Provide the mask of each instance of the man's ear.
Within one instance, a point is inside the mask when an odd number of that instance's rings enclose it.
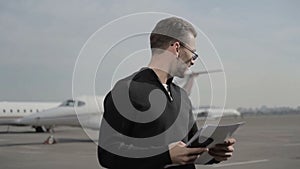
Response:
[[[177,53],[178,52],[179,52],[180,43],[178,42],[173,42],[175,43],[171,44],[171,46],[174,46]]]

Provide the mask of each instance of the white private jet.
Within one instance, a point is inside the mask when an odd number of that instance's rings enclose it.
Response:
[[[226,109],[210,107],[202,107],[198,108],[194,108],[193,110],[193,114],[194,114],[196,118],[203,118],[214,119],[224,117],[234,117],[236,118],[241,116],[241,113],[235,109]]]
[[[100,126],[100,122],[104,111],[103,108],[103,97],[99,96],[81,96],[74,99],[69,99],[63,102],[57,107],[45,110],[45,111],[29,115],[21,119],[19,123],[30,125],[39,126],[43,125],[44,126],[51,126],[51,128],[58,126],[68,126],[81,127],[98,130]]]
[[[74,99],[70,99],[65,101],[58,107],[54,108],[27,116],[21,119],[21,123],[29,125],[39,126],[43,125],[48,126],[76,126],[81,127],[98,130],[100,126],[100,123],[104,109],[103,108],[103,102],[104,96],[82,96]],[[222,70],[212,70],[214,71],[194,72],[188,73],[184,83],[178,85],[183,87],[190,94],[193,83],[194,78],[201,74],[213,73],[218,72],[222,72]],[[220,115],[221,109],[206,109],[202,112],[200,109],[195,109],[194,112],[200,113],[206,112],[209,119],[211,117],[215,118]],[[223,116],[232,115],[232,111],[236,116],[241,114],[235,110],[231,109],[225,109],[223,114]]]
[[[11,126],[9,125],[18,126],[22,126],[27,125],[22,123],[21,124],[21,119],[32,114],[36,113],[41,112],[50,108],[57,107],[59,104],[59,102],[0,102],[0,125],[6,125]],[[42,125],[33,125],[33,129],[34,127],[37,132],[43,132],[50,129],[46,126]]]

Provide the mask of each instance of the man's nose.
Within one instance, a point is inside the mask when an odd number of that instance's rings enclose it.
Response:
[[[189,67],[193,65],[194,65],[194,61],[195,60],[191,59]]]

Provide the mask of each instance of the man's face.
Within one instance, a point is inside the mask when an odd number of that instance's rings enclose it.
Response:
[[[195,45],[195,39],[193,36],[189,36],[188,41],[184,44],[182,43],[179,49],[179,53],[177,61],[176,75],[179,77],[184,77],[185,72],[187,71],[189,67],[190,67],[194,64],[195,60],[193,59],[197,58],[195,56],[195,50],[196,52]]]

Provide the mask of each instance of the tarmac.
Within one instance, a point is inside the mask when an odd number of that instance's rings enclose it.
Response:
[[[33,129],[29,127],[14,127],[0,126],[0,168],[3,169],[46,169],[61,168],[84,169],[82,168],[97,169],[102,168],[99,164],[97,158],[97,147],[95,143],[88,138],[81,128],[59,127],[55,128],[54,136],[57,140],[57,144],[48,145],[42,143],[49,137],[50,133],[35,133]],[[238,168],[249,169],[257,168],[262,169],[280,169],[285,168],[294,169],[298,169],[300,165],[300,115],[270,115],[268,116],[250,116],[242,118],[230,118],[222,119],[221,124],[224,124],[242,121],[246,121],[245,125],[238,129],[234,136],[237,140],[233,157],[227,161],[222,163],[208,166],[197,165],[197,169],[213,168],[236,169]],[[200,125],[204,121],[199,121]]]

